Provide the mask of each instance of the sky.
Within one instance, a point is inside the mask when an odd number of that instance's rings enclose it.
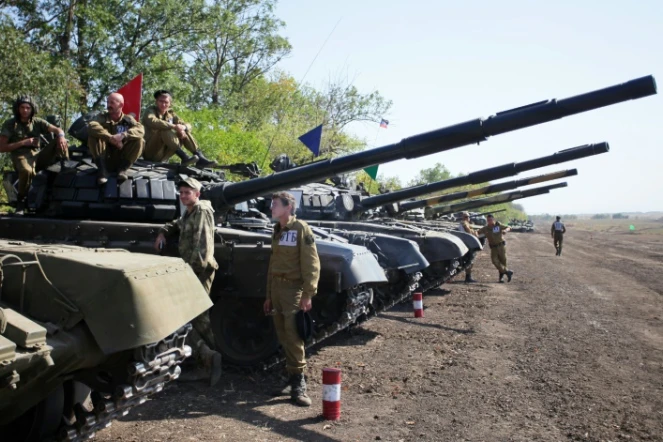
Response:
[[[577,167],[579,175],[567,179],[569,186],[546,195],[519,201],[529,213],[606,213],[663,210],[663,149],[661,123],[663,116],[663,2],[646,0],[631,1],[558,0],[553,2],[476,0],[471,2],[437,0],[381,1],[373,0],[279,0],[275,14],[287,24],[283,33],[294,47],[290,55],[276,66],[306,83],[322,89],[330,79],[347,78],[364,94],[376,90],[394,104],[385,117],[390,123],[388,129],[380,129],[377,123],[355,123],[349,130],[367,141],[369,148],[394,143],[409,136],[543,100],[568,97],[652,74],[658,81],[660,94],[623,103],[490,138],[486,142],[412,160],[403,160],[381,165],[380,174],[399,177],[404,184],[425,168],[441,162],[455,174],[531,159],[583,144],[606,141],[611,145],[609,153],[520,174],[518,178]]]

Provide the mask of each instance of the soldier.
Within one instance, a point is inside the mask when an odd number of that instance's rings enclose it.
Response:
[[[98,177],[97,181],[100,185],[106,183],[109,172],[117,172],[118,181],[123,182],[128,178],[127,171],[140,156],[144,146],[144,127],[131,116],[123,114],[124,97],[118,93],[111,93],[107,99],[107,111],[98,115],[89,123],[88,148],[98,166]]]
[[[23,214],[25,207],[25,199],[32,180],[37,172],[51,165],[57,157],[68,159],[68,144],[63,130],[36,116],[37,106],[29,96],[19,96],[13,104],[13,111],[14,117],[4,122],[0,135],[0,153],[10,153],[12,162],[15,170],[18,174],[18,200],[15,214]],[[40,151],[42,137],[49,133],[56,133],[56,138],[50,142]]]
[[[308,225],[294,216],[296,206],[294,197],[285,191],[273,194],[271,206],[272,218],[278,221],[274,226],[271,255],[267,279],[266,300],[264,304],[264,314],[273,314],[274,323],[278,339],[284,350],[286,361],[286,368],[289,375],[288,385],[276,394],[285,396],[289,393],[294,403],[301,406],[311,406],[311,401],[307,394],[307,388],[304,373],[306,366],[304,342],[298,333],[295,316],[299,310],[307,311],[311,309],[311,298],[316,294],[320,273],[320,262],[312,231]]]
[[[181,160],[181,164],[185,166],[196,164],[197,167],[202,168],[215,166],[216,162],[207,159],[199,149],[196,142],[191,133],[191,125],[185,123],[180,117],[176,115],[170,107],[172,102],[172,94],[166,90],[159,90],[154,93],[155,105],[147,109],[141,121],[145,129],[145,148],[143,154],[144,159],[157,162],[167,162],[175,153]],[[184,147],[194,155],[190,157],[181,148]]]
[[[503,238],[503,234],[511,230],[509,227],[505,226],[499,222],[496,222],[492,214],[487,214],[487,225],[478,230],[478,233],[484,234],[487,240],[491,250],[491,260],[494,265],[499,271],[499,282],[504,283],[503,278],[506,274],[509,282],[510,282],[512,278],[513,272],[508,269],[507,265],[506,248],[506,244]]]
[[[465,232],[478,237],[478,234],[471,228],[470,223],[470,216],[468,212],[462,212],[462,220],[459,227],[459,231]],[[465,272],[466,277],[465,279],[465,283],[473,283],[478,282],[471,277],[472,264],[470,264],[466,267]]]
[[[556,220],[552,225],[551,230],[551,236],[554,241],[554,245],[556,249],[556,256],[561,256],[562,249],[563,235],[566,231],[565,226],[561,221],[561,217],[557,215]]]
[[[180,257],[191,266],[205,289],[209,294],[218,264],[214,257],[214,233],[215,229],[214,212],[210,202],[200,200],[201,183],[194,178],[188,177],[178,183],[181,203],[187,208],[186,212],[177,220],[167,224],[161,228],[154,245],[155,249],[160,252],[166,243],[166,237],[179,234],[179,242],[178,246]],[[192,380],[209,379],[212,386],[220,380],[221,374],[221,354],[214,350],[216,346],[208,310],[192,320],[193,329],[186,339],[193,349],[198,368],[193,371],[183,373],[180,379],[185,381]]]

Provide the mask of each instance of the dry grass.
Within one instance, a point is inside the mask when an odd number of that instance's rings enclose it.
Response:
[[[613,219],[597,220],[585,219],[583,220],[573,220],[565,223],[568,228],[573,228],[578,230],[582,230],[594,232],[608,232],[618,234],[631,234],[638,235],[642,234],[653,235],[663,235],[663,221],[650,219]],[[630,229],[631,224],[636,228],[632,233]]]

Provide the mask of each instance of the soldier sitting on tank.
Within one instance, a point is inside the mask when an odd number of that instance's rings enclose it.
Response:
[[[141,123],[137,121],[131,116],[123,113],[124,97],[118,93],[111,93],[107,99],[107,111],[99,114],[89,123],[88,148],[98,167],[98,177],[97,181],[100,185],[106,183],[109,173],[117,173],[118,182],[123,182],[128,178],[127,171],[140,156],[144,146],[144,129]]]
[[[217,166],[216,162],[207,159],[199,148],[191,133],[191,125],[184,122],[171,108],[172,94],[166,90],[159,90],[154,93],[156,104],[145,111],[141,121],[145,129],[145,148],[143,154],[144,159],[156,162],[167,162],[175,153],[180,159],[183,166],[195,165],[200,168]],[[193,154],[190,158],[182,148],[183,146]]]
[[[18,200],[16,210],[16,214],[22,214],[25,208],[25,199],[32,180],[37,172],[53,164],[56,158],[68,158],[68,144],[63,130],[36,116],[37,106],[29,96],[22,96],[17,98],[13,104],[13,111],[14,117],[4,122],[0,135],[0,153],[10,153],[12,162],[18,175]],[[57,137],[40,149],[42,137],[49,133],[55,133]]]
[[[160,252],[166,241],[166,237],[178,234],[179,238],[178,248],[180,256],[194,271],[204,288],[209,295],[218,264],[214,257],[215,248],[214,241],[215,224],[214,219],[214,211],[209,201],[200,200],[201,183],[192,177],[187,177],[178,183],[181,204],[186,207],[186,212],[177,220],[167,224],[161,228],[154,245],[156,250]],[[208,310],[192,320],[193,329],[186,339],[192,348],[198,366],[195,370],[182,372],[181,381],[192,381],[204,379],[209,379],[212,386],[220,380],[221,374],[221,354],[214,350],[216,346]]]

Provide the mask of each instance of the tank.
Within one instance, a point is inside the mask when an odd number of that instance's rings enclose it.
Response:
[[[271,241],[268,220],[256,211],[247,210],[247,217],[238,207],[269,192],[284,190],[376,164],[422,156],[484,141],[493,136],[656,93],[654,77],[647,76],[621,84],[560,100],[547,100],[499,113],[484,119],[479,118],[407,138],[397,143],[343,157],[325,160],[269,176],[259,178],[256,164],[227,165],[224,169],[251,178],[240,182],[229,182],[223,171],[199,170],[194,168],[137,161],[129,172],[130,178],[121,184],[111,177],[101,188],[95,181],[96,168],[84,149],[72,150],[72,159],[64,164],[55,164],[35,177],[28,194],[28,217],[0,217],[3,234],[18,240],[33,239],[41,243],[73,244],[90,247],[123,248],[133,252],[149,252],[160,225],[182,214],[175,185],[184,176],[195,176],[204,186],[202,197],[211,201],[218,215],[216,258],[220,265],[212,290],[212,320],[224,361],[235,365],[254,366],[269,361],[278,349],[270,318],[263,315],[262,306]],[[389,279],[373,254],[366,247],[350,244],[349,236],[342,238],[333,235],[318,242],[323,264],[322,275],[314,305],[315,335],[318,341],[362,317],[371,309],[374,286],[389,286]],[[455,237],[447,242],[457,249],[457,257],[466,253],[464,243]],[[84,139],[85,119],[69,131]],[[11,197],[15,176],[7,174],[4,181]],[[167,253],[176,254],[176,243],[169,240]],[[414,267],[426,265],[419,257]]]
[[[165,384],[177,378],[181,371],[179,365],[192,351],[184,342],[191,327],[189,321],[211,307],[212,303],[190,267],[178,258],[133,254],[123,250],[95,250],[72,246],[49,246],[19,241],[0,240],[0,436],[3,441],[86,440],[132,409],[163,389]]]

